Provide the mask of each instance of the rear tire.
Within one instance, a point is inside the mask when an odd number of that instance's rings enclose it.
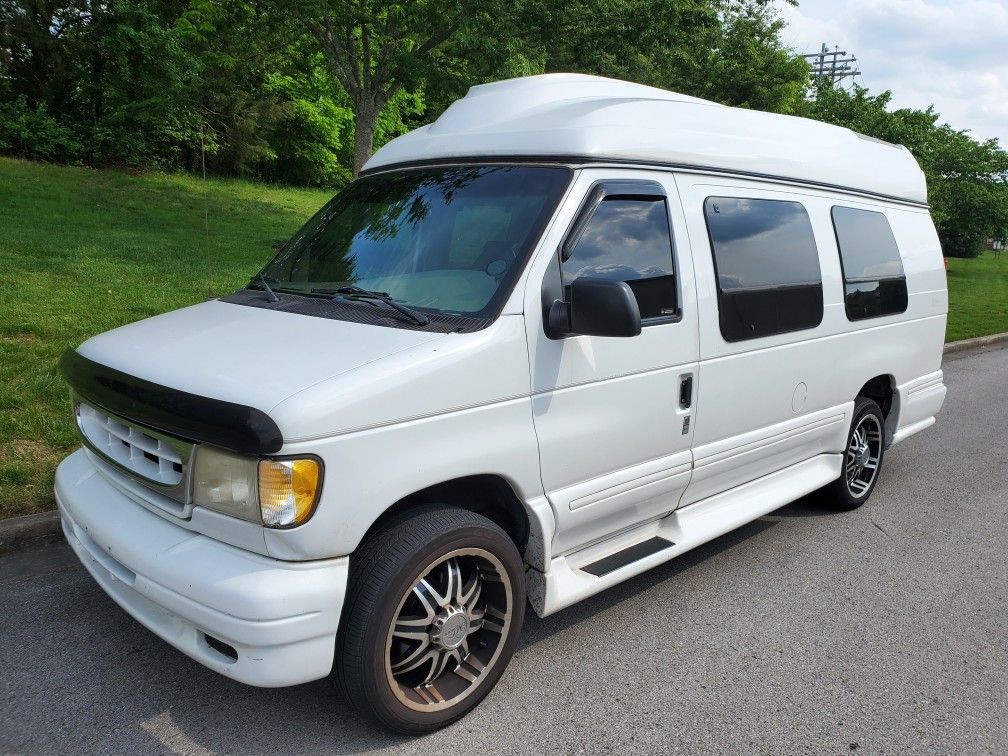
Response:
[[[513,655],[523,622],[526,602],[522,559],[510,537],[497,524],[473,512],[453,507],[431,506],[405,513],[363,544],[351,559],[350,580],[342,627],[337,642],[334,670],[337,683],[354,708],[386,729],[411,735],[428,732],[451,724],[472,710],[493,688]]]
[[[843,457],[843,467],[840,477],[822,490],[826,503],[834,509],[846,511],[853,510],[863,505],[871,495],[877,483],[884,455],[884,434],[885,420],[879,405],[873,400],[859,396],[855,402],[854,413]]]

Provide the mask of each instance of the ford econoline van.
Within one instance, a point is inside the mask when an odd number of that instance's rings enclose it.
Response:
[[[940,367],[947,310],[946,280],[922,172],[907,150],[822,123],[728,107],[636,84],[580,75],[548,75],[477,86],[435,121],[380,148],[357,178],[307,222],[244,288],[228,296],[134,323],[90,339],[62,359],[82,446],[59,465],[54,488],[67,539],[98,584],[133,617],[169,643],[220,674],[257,686],[288,686],[332,675],[352,705],[393,731],[422,732],[453,722],[477,705],[502,675],[516,647],[528,603],[541,616],[558,611],[814,491],[840,509],[856,509],[870,498],[889,448],[933,423],[946,394]]]

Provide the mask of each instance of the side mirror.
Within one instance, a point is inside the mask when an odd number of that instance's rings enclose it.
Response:
[[[611,337],[632,337],[641,333],[641,316],[634,294],[626,282],[601,279],[581,278],[574,281],[569,287],[569,302],[554,301],[547,312],[546,325],[547,336],[554,339],[569,335],[585,335]]]

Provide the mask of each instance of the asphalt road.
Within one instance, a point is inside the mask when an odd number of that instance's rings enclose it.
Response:
[[[282,690],[257,690],[217,676],[166,645],[116,607],[63,547],[0,559],[0,751],[50,753],[196,753],[219,752],[498,754],[502,753],[1008,753],[1008,348],[950,357],[945,368],[950,393],[937,426],[892,450],[872,502],[856,512],[833,515],[803,500],[621,586],[547,619],[528,618],[520,648],[499,686],[473,714],[451,728],[417,740],[388,736],[359,721],[326,681]]]

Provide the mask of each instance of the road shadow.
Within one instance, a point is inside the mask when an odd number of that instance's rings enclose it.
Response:
[[[796,518],[814,517],[819,518],[827,518],[843,513],[839,510],[831,509],[824,499],[824,495],[817,490],[773,512],[773,516]]]
[[[351,754],[398,747],[414,750],[439,750],[450,745],[454,728],[472,727],[465,719],[445,731],[418,738],[401,737],[382,732],[358,716],[327,679],[290,688],[261,689],[245,686],[207,670],[144,629],[110,600],[80,565],[68,565],[43,581],[41,574],[0,584],[0,608],[15,614],[35,600],[32,621],[17,621],[8,636],[6,648],[33,647],[32,655],[3,655],[7,690],[34,690],[33,695],[15,698],[7,713],[15,728],[0,724],[0,750],[55,753],[60,752],[270,752]],[[543,620],[537,617],[529,606],[518,654],[624,602],[634,599],[778,524],[777,520],[762,518]],[[86,731],[104,733],[99,740],[80,741],[72,724],[79,717],[95,720]],[[31,704],[32,698],[62,701],[60,710]],[[599,623],[597,633],[610,632],[604,623]]]
[[[776,521],[764,518],[760,518],[649,570],[546,618],[539,618],[529,607],[519,649],[532,646],[625,602],[636,598],[659,585],[674,579],[684,572],[739,545],[776,525]]]

